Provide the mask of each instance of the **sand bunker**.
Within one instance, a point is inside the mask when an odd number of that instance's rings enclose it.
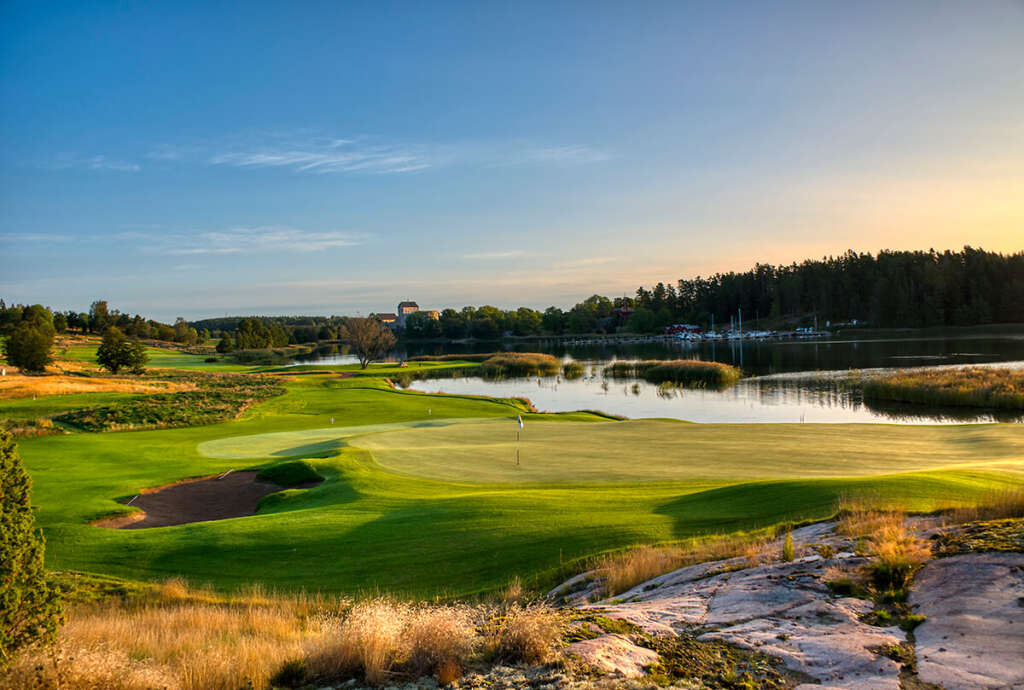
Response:
[[[135,529],[167,526],[247,516],[254,514],[261,498],[288,488],[308,488],[321,482],[310,482],[291,487],[256,480],[257,471],[239,471],[221,475],[181,482],[166,486],[145,490],[133,499],[124,501],[143,512],[112,517],[95,523],[98,527],[117,529]]]

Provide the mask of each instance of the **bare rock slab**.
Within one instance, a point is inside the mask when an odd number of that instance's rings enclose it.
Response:
[[[659,661],[658,654],[652,650],[637,646],[625,636],[617,634],[607,634],[596,638],[577,642],[570,645],[565,649],[565,653],[577,656],[596,669],[610,675],[631,678],[643,676],[648,668]]]
[[[910,600],[911,605],[927,620],[915,630],[918,675],[921,680],[942,685],[949,690],[988,688],[1024,688],[1024,553],[972,553],[930,561],[917,576]]]

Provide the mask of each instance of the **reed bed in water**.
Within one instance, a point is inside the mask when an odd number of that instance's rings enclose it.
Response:
[[[508,376],[551,375],[559,372],[559,360],[552,355],[539,353],[528,353],[506,352],[494,354],[481,364],[481,373],[488,378]]]
[[[653,383],[668,383],[690,387],[713,387],[720,388],[732,385],[740,379],[742,372],[737,368],[723,363],[698,360],[674,360],[668,361],[648,360],[631,362],[616,362],[603,370],[606,375],[618,378],[643,378]]]
[[[901,371],[868,380],[864,383],[863,394],[866,399],[883,400],[938,406],[961,406],[1019,410],[1024,410],[1024,370],[1014,370],[995,368],[970,367],[963,368]]]

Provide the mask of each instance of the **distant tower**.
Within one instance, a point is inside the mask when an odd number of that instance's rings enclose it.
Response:
[[[417,303],[413,301],[404,301],[399,303],[397,308],[398,326],[401,328],[405,328],[405,322],[407,315],[418,312],[419,311],[419,307]]]

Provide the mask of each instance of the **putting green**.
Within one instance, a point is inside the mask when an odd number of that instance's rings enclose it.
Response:
[[[351,444],[370,451],[379,464],[392,471],[428,478],[478,482],[577,482],[678,480],[687,481],[743,481],[757,479],[848,477],[946,469],[990,469],[1024,473],[1024,427],[1017,425],[923,426],[791,424],[691,424],[662,420],[636,420],[604,423],[528,422],[519,442],[520,464],[516,465],[516,423],[505,420],[492,420],[473,423],[413,428],[374,434],[354,439]]]
[[[375,424],[356,426],[343,426],[294,431],[259,434],[225,438],[202,442],[198,446],[199,454],[210,458],[231,459],[245,459],[279,457],[324,457],[335,454],[350,437],[370,433],[424,427],[440,427],[455,424],[466,424],[479,423],[475,418],[457,418],[453,419],[423,420],[412,422]]]

